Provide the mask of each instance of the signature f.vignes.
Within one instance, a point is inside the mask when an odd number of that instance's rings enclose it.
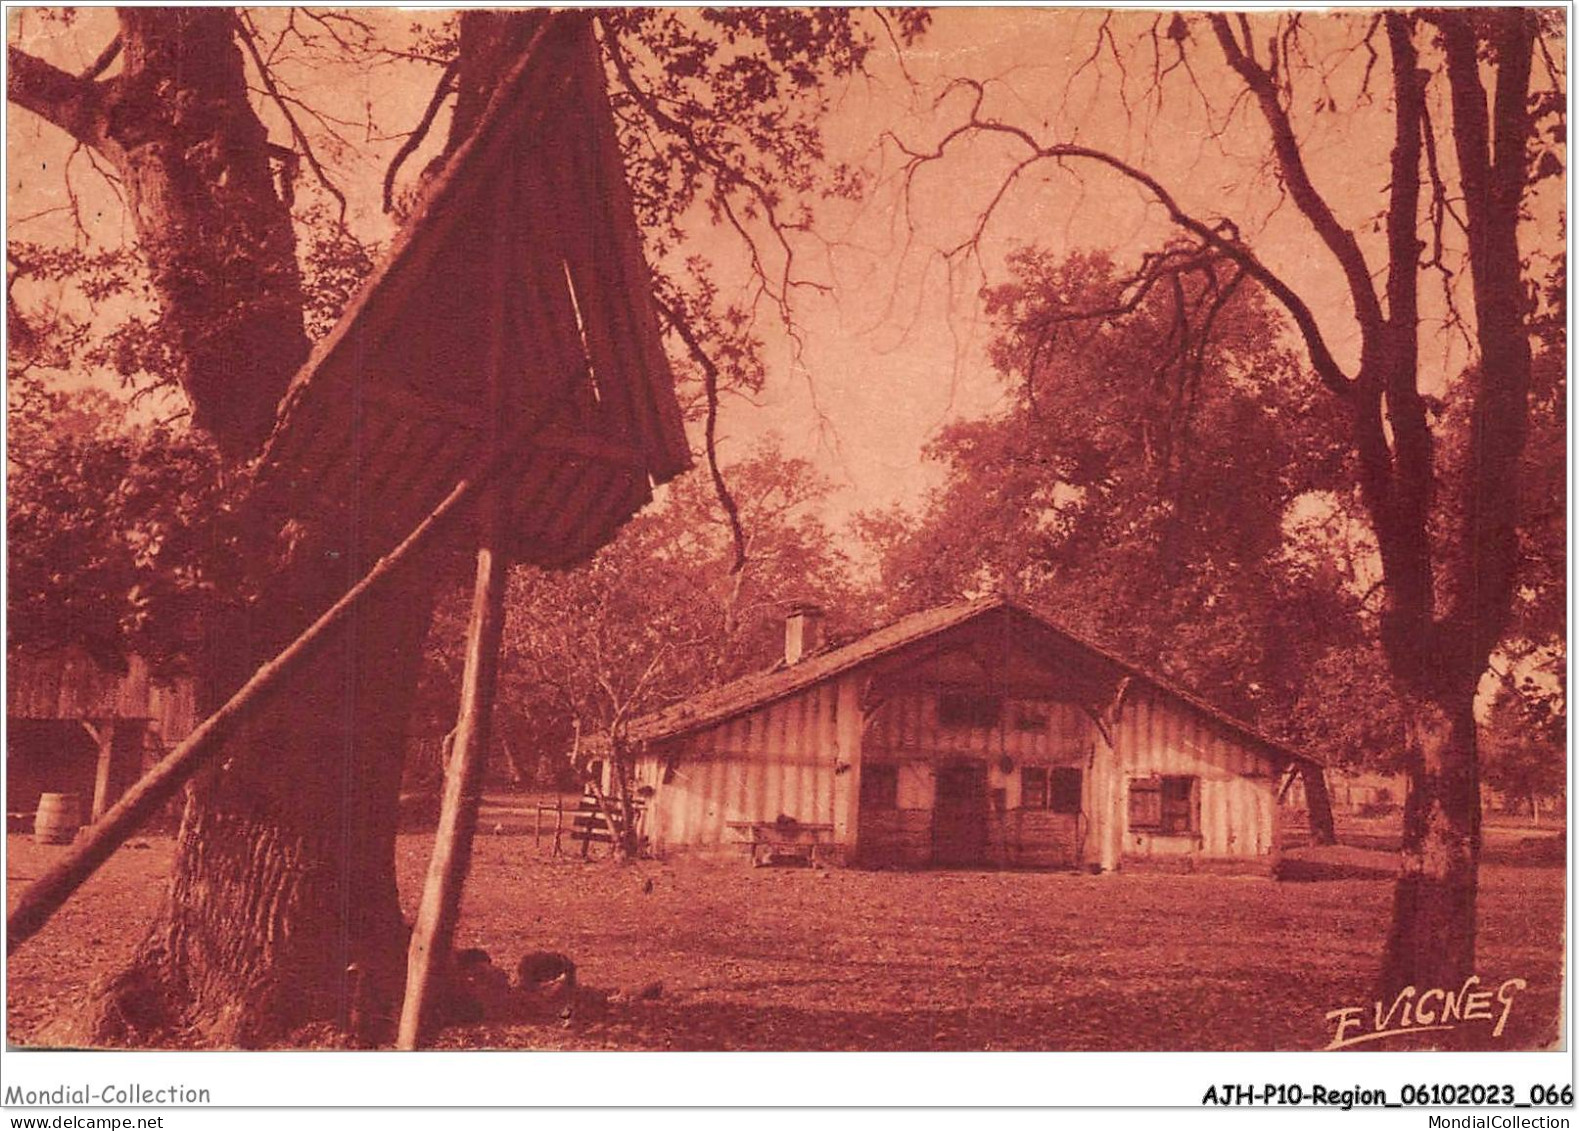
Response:
[[[1391,1000],[1381,999],[1363,1006],[1349,1006],[1329,1011],[1324,1018],[1336,1028],[1326,1050],[1333,1050],[1414,1033],[1454,1030],[1463,1024],[1482,1021],[1493,1022],[1492,1038],[1502,1037],[1516,994],[1528,987],[1523,978],[1508,978],[1495,988],[1482,988],[1482,977],[1471,974],[1456,988],[1434,987],[1421,990],[1412,985],[1403,988]]]

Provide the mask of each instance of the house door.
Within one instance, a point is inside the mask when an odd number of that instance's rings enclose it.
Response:
[[[966,762],[942,766],[937,770],[932,844],[934,865],[979,865],[986,861],[988,845],[988,802],[986,765],[980,762]]]

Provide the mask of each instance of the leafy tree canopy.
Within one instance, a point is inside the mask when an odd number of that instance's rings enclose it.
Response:
[[[234,513],[238,479],[224,477],[211,445],[186,430],[130,421],[125,405],[100,391],[61,392],[48,389],[35,378],[13,375],[8,387],[10,443],[28,457],[8,459],[8,645],[26,648],[78,644],[113,668],[133,651],[162,664],[175,663],[189,654],[207,609],[214,600],[237,601],[246,596],[248,571],[238,557]]]
[[[1106,255],[1025,249],[1010,257],[1011,281],[987,291],[986,301],[1000,328],[990,353],[1005,383],[1007,406],[997,417],[948,426],[928,452],[949,470],[914,530],[896,513],[864,516],[863,531],[878,546],[883,588],[903,610],[1003,587],[1050,612],[1073,630],[1101,640],[1286,738],[1333,750],[1332,724],[1345,715],[1337,745],[1350,755],[1379,739],[1388,711],[1360,722],[1305,688],[1312,672],[1323,668],[1364,683],[1380,679],[1379,661],[1364,633],[1363,549],[1345,548],[1339,536],[1357,537],[1342,473],[1348,458],[1328,417],[1340,409],[1303,375],[1278,318],[1255,287],[1231,285],[1229,273],[1200,272],[1180,291],[1157,287],[1131,303],[1132,283]],[[1174,334],[1176,304],[1214,310],[1215,332],[1189,346]],[[1313,521],[1326,510],[1331,529]]]

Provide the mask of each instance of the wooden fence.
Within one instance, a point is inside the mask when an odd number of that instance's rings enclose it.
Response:
[[[589,856],[591,844],[613,845],[621,818],[621,807],[616,798],[607,799],[609,815],[605,815],[595,796],[589,792],[583,795],[575,807],[567,810],[561,797],[551,805],[539,802],[531,806],[533,848],[540,848],[546,839],[551,856],[564,855],[564,838],[580,843],[582,857]],[[644,800],[632,799],[633,815],[639,827]]]

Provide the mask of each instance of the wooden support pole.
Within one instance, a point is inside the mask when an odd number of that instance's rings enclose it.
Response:
[[[184,783],[222,750],[227,739],[276,694],[295,671],[311,659],[357,607],[414,557],[470,502],[477,490],[498,473],[492,465],[483,476],[461,481],[413,531],[273,660],[267,662],[222,706],[145,775],[106,814],[70,852],[29,887],[8,917],[6,943],[8,956],[40,930],[49,918],[153,812],[175,795]]]
[[[1276,802],[1280,805],[1285,802],[1293,784],[1300,777],[1298,764],[1291,761],[1282,773],[1276,793]]]
[[[432,1024],[440,989],[450,966],[450,953],[471,856],[497,684],[498,657],[505,615],[504,600],[509,568],[507,540],[509,502],[501,487],[492,487],[483,500],[474,589],[453,750],[446,764],[444,793],[434,848],[408,950],[407,979],[396,1044],[398,1050],[415,1051]],[[491,338],[487,364],[488,416],[485,462],[497,464],[512,423],[504,391],[506,315],[505,302],[509,265],[508,238],[493,248],[489,295]],[[510,231],[509,197],[499,197],[501,233]]]
[[[497,538],[502,532],[496,518],[499,499],[493,498],[488,509],[494,517],[485,521],[486,532],[479,550],[455,742],[446,768],[444,792],[436,840],[409,949],[405,997],[397,1037],[397,1049],[415,1050],[428,1027],[446,969],[471,854],[496,687],[497,661],[504,616],[503,602],[508,565]]]
[[[835,747],[836,751],[834,837],[844,864],[854,863],[859,857],[860,795],[862,772],[863,722],[859,681],[855,675],[847,673],[836,684],[836,700]]]
[[[89,720],[83,719],[81,725],[95,743],[97,754],[94,791],[90,810],[89,823],[96,823],[101,820],[109,804],[109,797],[113,782],[113,770],[115,723],[114,719],[102,721],[97,727]]]

